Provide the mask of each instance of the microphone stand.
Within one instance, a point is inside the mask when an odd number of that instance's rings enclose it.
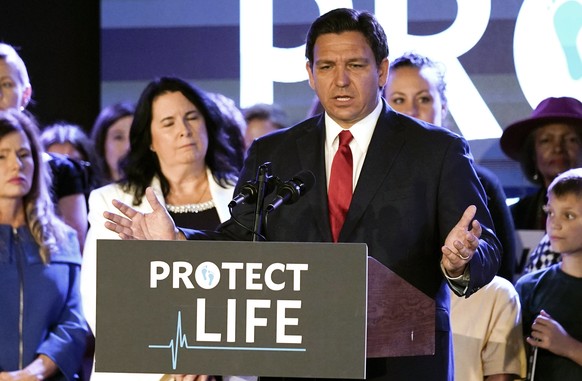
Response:
[[[256,184],[257,182],[257,199],[255,207],[255,211],[253,231],[253,241],[258,241],[262,240],[262,234],[261,234],[263,219],[263,209],[265,193],[267,186],[268,181],[270,177],[271,167],[271,162],[267,162],[259,166],[257,173]]]

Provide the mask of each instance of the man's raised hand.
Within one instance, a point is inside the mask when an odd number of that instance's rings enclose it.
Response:
[[[119,237],[126,240],[130,239],[147,240],[177,240],[178,232],[172,219],[165,208],[159,201],[152,188],[148,187],[146,190],[146,198],[153,211],[150,213],[142,213],[118,200],[113,200],[113,205],[118,209],[121,214],[106,211],[103,215],[108,221],[105,222],[105,227],[110,230],[117,233]]]
[[[481,225],[474,219],[476,212],[476,206],[470,205],[464,212],[461,218],[457,224],[449,233],[442,248],[442,263],[449,276],[457,276],[463,273],[465,268],[475,253],[479,245],[479,241],[482,231]]]

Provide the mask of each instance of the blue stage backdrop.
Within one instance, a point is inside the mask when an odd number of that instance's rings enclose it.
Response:
[[[522,195],[530,185],[521,173],[518,164],[507,159],[499,148],[498,139],[503,129],[512,122],[526,117],[544,97],[568,95],[582,99],[582,0],[365,0],[101,0],[101,30],[102,106],[121,100],[135,100],[146,83],[154,77],[162,75],[179,75],[209,91],[221,93],[231,98],[242,108],[258,102],[275,102],[283,106],[295,123],[305,117],[314,95],[306,82],[304,40],[309,24],[322,13],[338,6],[374,11],[388,34],[391,60],[406,51],[418,51],[446,65],[450,114],[446,123],[469,140],[476,160],[497,173],[510,196]]]

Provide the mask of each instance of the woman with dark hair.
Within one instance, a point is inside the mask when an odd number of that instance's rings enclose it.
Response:
[[[511,211],[515,224],[516,229],[537,230],[546,230],[546,215],[544,208],[547,202],[547,188],[558,175],[568,170],[582,166],[582,102],[574,98],[568,97],[551,97],[543,100],[532,112],[531,117],[516,122],[507,127],[502,134],[500,141],[501,148],[508,157],[519,162],[523,173],[529,181],[538,186],[538,190],[521,198],[517,203],[511,205]],[[527,259],[523,272],[527,273],[548,267],[560,261],[560,254],[551,249],[549,237],[545,234],[537,247],[532,251]]]
[[[235,104],[234,100],[220,93],[208,93],[208,95],[217,105],[225,121],[225,132],[228,136],[228,141],[230,146],[235,152],[237,158],[240,158],[240,162],[234,163],[238,170],[242,169],[246,148],[244,142],[244,137],[247,127],[244,117],[241,111]]]
[[[519,162],[526,178],[538,186],[538,191],[522,198],[515,204],[510,207],[516,229],[545,229],[546,216],[542,208],[546,203],[546,189],[556,176],[570,169],[582,166],[582,103],[575,98],[565,97],[555,98],[551,97],[543,100],[533,111],[529,118],[515,122],[505,129],[500,139],[500,145],[504,153],[510,158]]]
[[[86,200],[87,200],[91,191],[96,188],[98,184],[93,171],[93,163],[95,159],[94,147],[92,142],[79,125],[60,122],[47,126],[41,133],[40,140],[46,152],[55,157],[59,156],[68,158],[75,167],[79,175]]]
[[[232,163],[239,160],[228,143],[228,137],[224,129],[224,119],[218,107],[205,92],[177,78],[165,77],[150,83],[146,88],[139,99],[130,132],[130,152],[123,160],[122,167],[126,176],[121,185],[125,191],[133,193],[133,205],[140,205],[146,190],[154,178],[158,178],[162,195],[166,198],[174,198],[189,197],[194,199],[209,198],[209,181],[223,188],[229,188],[236,182],[238,171]],[[195,164],[204,179],[198,184],[199,192],[186,192],[186,196],[174,194],[178,189],[171,190],[170,177],[163,169],[175,171],[170,165],[173,159],[177,159],[176,164],[181,164],[179,153],[181,149],[188,153],[185,158],[187,172],[192,171],[190,164]],[[168,146],[161,142],[177,140],[175,148],[168,150]],[[175,206],[186,206],[181,202],[172,200]],[[182,146],[179,137],[185,137],[186,145]],[[176,208],[170,207],[171,214]]]
[[[119,166],[121,158],[125,156],[129,150],[130,146],[129,141],[129,134],[135,108],[134,103],[124,102],[115,103],[102,109],[93,126],[91,132],[91,138],[94,144],[94,148],[96,155],[94,162],[94,166],[99,182],[104,185],[121,180],[121,174]]]
[[[200,229],[213,229],[231,216],[227,205],[231,200],[238,173],[236,164],[240,159],[229,145],[223,118],[217,106],[204,91],[178,78],[164,77],[150,82],[141,95],[137,104],[130,132],[130,150],[121,163],[123,177],[120,182],[107,185],[92,192],[89,201],[89,217],[90,227],[84,249],[82,287],[83,303],[87,319],[95,335],[96,239],[120,239],[117,235],[104,227],[103,211],[111,209],[113,199],[121,200],[143,212],[151,212],[151,208],[144,196],[146,188],[152,187],[178,225]],[[108,373],[105,378],[111,380],[112,375]],[[99,377],[99,373],[95,373],[93,377]]]
[[[43,159],[36,126],[25,114],[13,109],[0,112],[0,277],[2,284],[0,293],[0,380],[73,380],[80,370],[88,333],[86,323],[82,315],[79,282],[81,256],[75,231],[66,225],[56,216],[50,194],[50,175]]]
[[[40,139],[46,151],[50,153],[55,153],[63,155],[75,160],[91,163],[94,159],[93,146],[92,142],[80,126],[72,124],[60,122],[45,127],[41,133]]]

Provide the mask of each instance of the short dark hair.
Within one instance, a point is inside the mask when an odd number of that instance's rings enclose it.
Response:
[[[152,135],[151,131],[152,115],[152,107],[155,99],[162,94],[168,93],[179,92],[195,105],[204,118],[208,137],[208,150],[205,158],[205,162],[217,183],[224,187],[235,184],[238,171],[234,163],[238,162],[237,154],[229,144],[228,136],[225,131],[225,123],[221,113],[215,102],[211,100],[207,93],[195,86],[177,77],[161,77],[150,82],[143,91],[137,103],[133,121],[130,130],[130,150],[128,154],[122,161],[120,166],[124,175],[122,182],[123,190],[134,194],[133,205],[139,205],[148,187],[155,176],[159,178],[164,198],[169,194],[170,188],[169,182],[161,171],[159,161],[155,153],[151,151]]]
[[[549,186],[547,192],[549,196],[550,192],[559,198],[571,194],[577,197],[582,197],[582,168],[574,168],[562,173],[555,178]]]
[[[366,11],[362,11],[346,8],[340,8],[331,11],[317,18],[312,24],[307,34],[306,41],[306,50],[305,54],[311,66],[313,65],[315,43],[318,37],[324,34],[339,34],[343,32],[352,31],[361,32],[366,39],[375,56],[376,64],[379,65],[382,61],[388,57],[389,52],[387,40],[384,30],[373,14]]]
[[[272,104],[258,103],[247,108],[243,110],[244,117],[247,124],[252,120],[256,119],[261,120],[267,120],[273,123],[274,127],[280,129],[288,127],[287,115],[283,108],[277,104]]]
[[[432,60],[428,57],[412,52],[408,52],[390,62],[389,72],[404,67],[416,68],[416,69],[420,70],[426,67],[435,70],[438,82],[436,85],[443,104],[447,103],[446,91],[445,72],[443,64]]]

